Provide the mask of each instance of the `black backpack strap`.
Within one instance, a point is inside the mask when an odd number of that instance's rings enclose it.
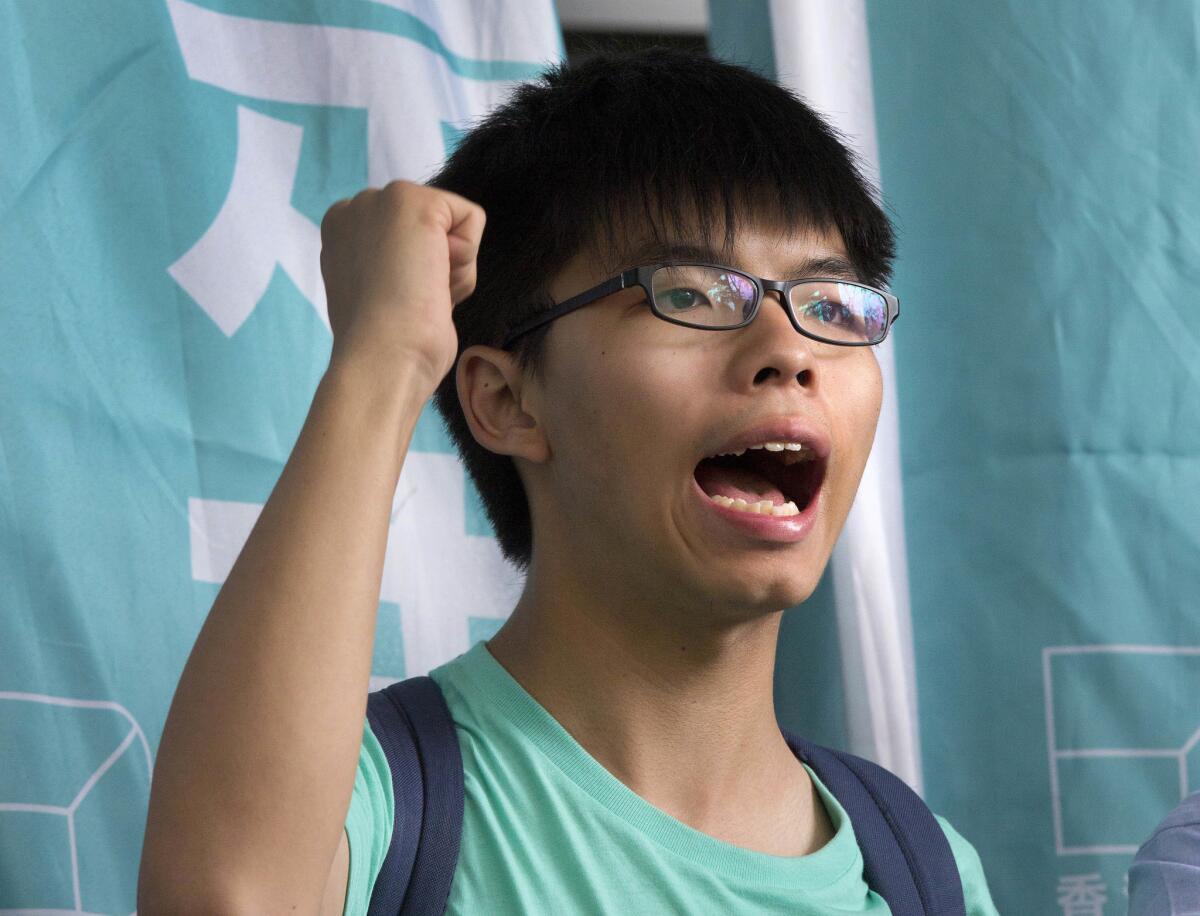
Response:
[[[463,766],[454,723],[439,686],[429,677],[414,677],[368,695],[367,718],[384,751],[391,771],[395,810],[392,838],[373,889],[367,916],[441,916],[445,910],[459,854],[464,804]]]
[[[808,764],[848,813],[864,857],[864,877],[869,886],[887,902],[894,916],[966,916],[961,878],[949,842],[931,810],[910,786],[894,774],[872,762],[850,754],[819,746],[784,731],[785,738],[795,754]]]

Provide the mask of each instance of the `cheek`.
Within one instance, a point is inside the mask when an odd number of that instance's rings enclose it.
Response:
[[[641,354],[613,349],[599,351],[591,358],[576,365],[554,398],[554,441],[556,453],[564,458],[562,471],[574,478],[567,484],[600,491],[605,500],[624,500],[624,493],[642,500],[662,489],[679,451],[681,430],[694,428],[701,402],[688,382],[687,370],[667,353]]]
[[[882,374],[873,350],[866,350],[866,358],[857,373],[858,385],[856,402],[853,408],[860,424],[873,434],[881,411],[883,390]]]
[[[838,429],[838,439],[846,449],[848,464],[860,474],[871,450],[881,408],[883,390],[881,373],[873,352],[867,350],[862,357],[831,377],[830,412]]]

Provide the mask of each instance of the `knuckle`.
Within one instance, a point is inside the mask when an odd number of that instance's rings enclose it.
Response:
[[[332,208],[326,212],[322,220],[319,229],[319,235],[323,246],[329,243],[337,235],[341,220],[340,213],[336,212]]]
[[[333,203],[326,211],[322,219],[321,226],[323,230],[330,224],[338,219],[339,215],[349,204],[349,200],[345,199],[341,199]]]
[[[404,203],[418,196],[418,186],[408,180],[398,179],[390,182],[381,189],[382,196],[389,201],[397,203]]]

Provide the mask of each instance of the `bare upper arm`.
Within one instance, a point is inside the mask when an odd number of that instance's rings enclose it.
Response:
[[[343,828],[337,849],[331,865],[319,911],[320,916],[343,916],[349,873],[349,847],[347,834]]]

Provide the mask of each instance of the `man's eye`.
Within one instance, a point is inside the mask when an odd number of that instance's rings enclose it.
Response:
[[[707,300],[699,291],[689,288],[674,288],[660,294],[663,301],[669,308],[675,311],[684,311],[703,306],[708,304]]]
[[[803,311],[825,324],[853,325],[859,323],[857,315],[842,302],[822,298],[809,300],[805,305]]]

